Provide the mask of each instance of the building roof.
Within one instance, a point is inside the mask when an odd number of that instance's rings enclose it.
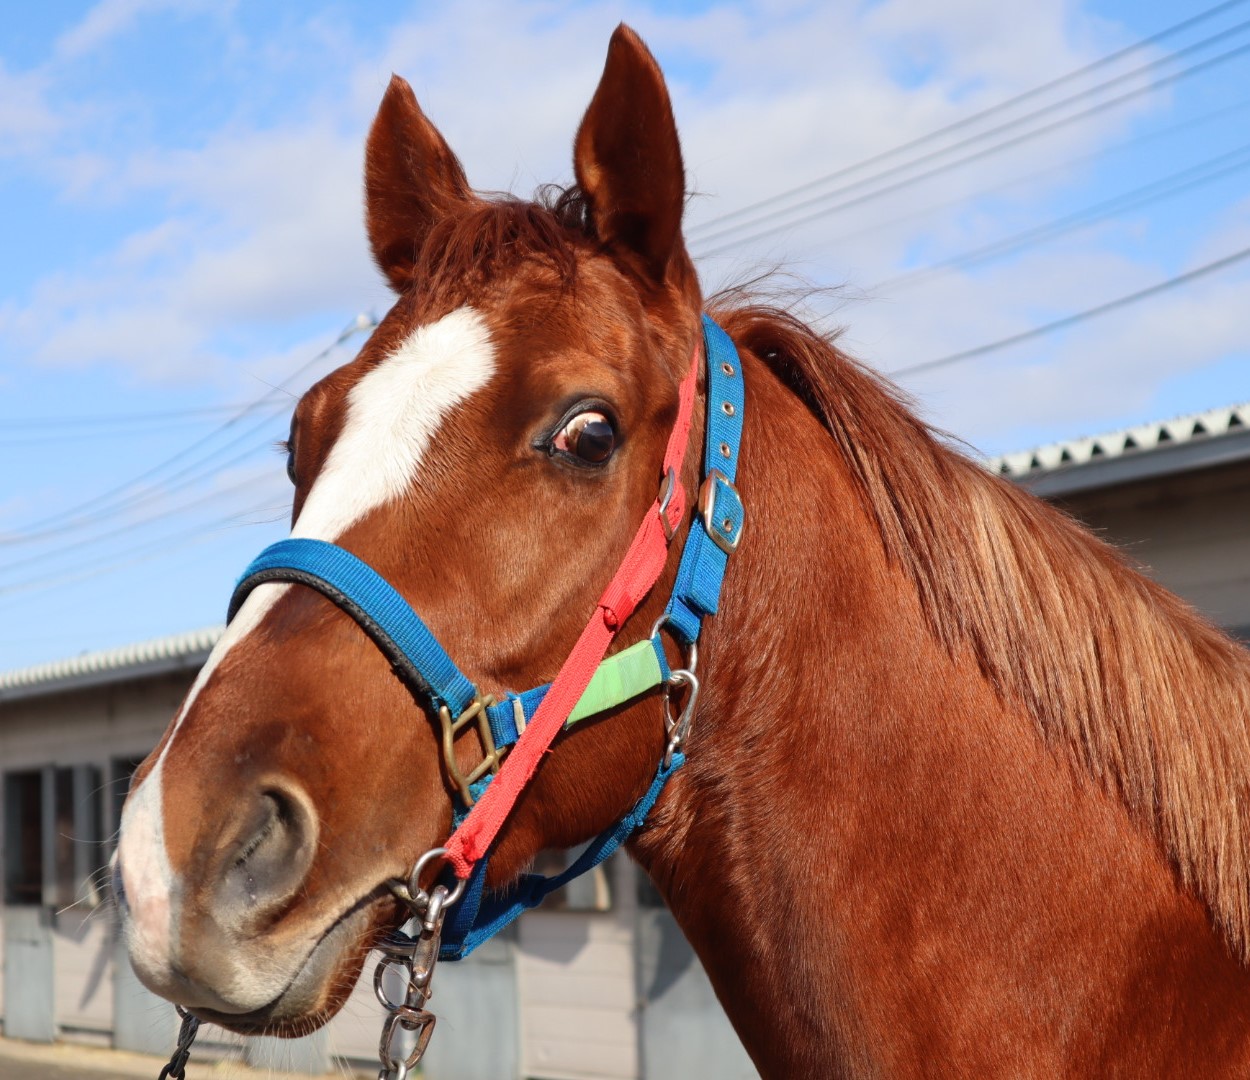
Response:
[[[84,653],[72,658],[0,673],[0,704],[18,699],[55,692],[92,688],[110,683],[156,676],[179,671],[193,671],[202,666],[213,646],[222,634],[224,627],[217,626],[150,640],[114,649]]]
[[[987,467],[1043,496],[1061,496],[1083,491],[1230,463],[1250,457],[1250,402],[1110,432],[1102,435],[1074,439],[988,459]]]

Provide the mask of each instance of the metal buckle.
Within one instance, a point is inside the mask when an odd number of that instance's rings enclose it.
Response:
[[[486,709],[495,703],[493,696],[478,694],[466,710],[453,720],[447,705],[440,705],[438,711],[442,734],[442,743],[444,766],[449,779],[456,788],[467,806],[472,807],[475,801],[470,790],[470,785],[488,773],[496,774],[509,748],[496,748]],[[454,742],[461,730],[475,720],[485,756],[483,761],[466,775],[460,768],[456,760]]]
[[[711,469],[701,485],[698,500],[698,511],[703,522],[705,531],[714,544],[728,555],[734,554],[740,541],[744,522],[735,529],[732,519],[728,518],[718,522],[716,518],[716,492],[718,484],[722,484],[737,496],[737,488],[719,469]]]
[[[670,467],[667,472],[661,493],[658,513],[667,541],[671,542],[676,531],[676,527],[671,525],[667,516],[667,511],[677,484],[677,479],[675,469]]]

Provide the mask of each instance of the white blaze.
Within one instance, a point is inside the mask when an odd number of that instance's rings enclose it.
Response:
[[[290,536],[334,541],[371,511],[403,495],[417,479],[421,459],[444,418],[458,404],[485,385],[495,370],[495,352],[485,320],[474,308],[462,307],[436,322],[415,329],[394,352],[361,378],[349,392],[343,428],[305,501]],[[166,970],[170,954],[172,872],[163,839],[161,769],[177,730],[205,683],[230,649],[257,627],[289,585],[265,584],[255,588],[238,611],[195,680],[157,764],[127,803],[123,817],[118,851],[132,920],[129,942],[133,960],[156,979]]]

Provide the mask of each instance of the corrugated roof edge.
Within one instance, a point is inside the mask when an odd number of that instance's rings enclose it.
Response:
[[[225,628],[221,625],[141,642],[113,649],[85,653],[80,656],[0,673],[0,704],[23,698],[92,687],[139,678],[146,678],[177,671],[196,669],[202,665]]]
[[[1159,450],[1200,439],[1204,440],[1250,430],[1250,402],[1122,429],[1096,436],[1073,439],[989,458],[985,463],[991,471],[1016,481],[1025,481],[1043,474],[1090,464],[1103,460]]]

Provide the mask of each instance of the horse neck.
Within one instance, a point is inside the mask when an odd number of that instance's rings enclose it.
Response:
[[[686,764],[634,848],[702,960],[732,1021],[764,1076],[914,1075],[947,1067],[961,1075],[1054,1073],[1106,1061],[1105,1032],[1124,1031],[1125,1045],[1167,1034],[1160,1055],[1183,1046],[1187,1022],[1202,1026],[1213,1002],[1244,1028],[1249,1018],[1245,974],[1212,931],[1205,908],[1179,887],[1157,844],[1131,823],[1121,804],[1042,742],[1030,717],[998,696],[971,656],[952,655],[935,640],[912,584],[885,557],[881,539],[827,433],[765,366],[744,355],[750,398],[741,469],[749,529],[727,577],[721,613],[707,625],[701,662],[704,687]]]

